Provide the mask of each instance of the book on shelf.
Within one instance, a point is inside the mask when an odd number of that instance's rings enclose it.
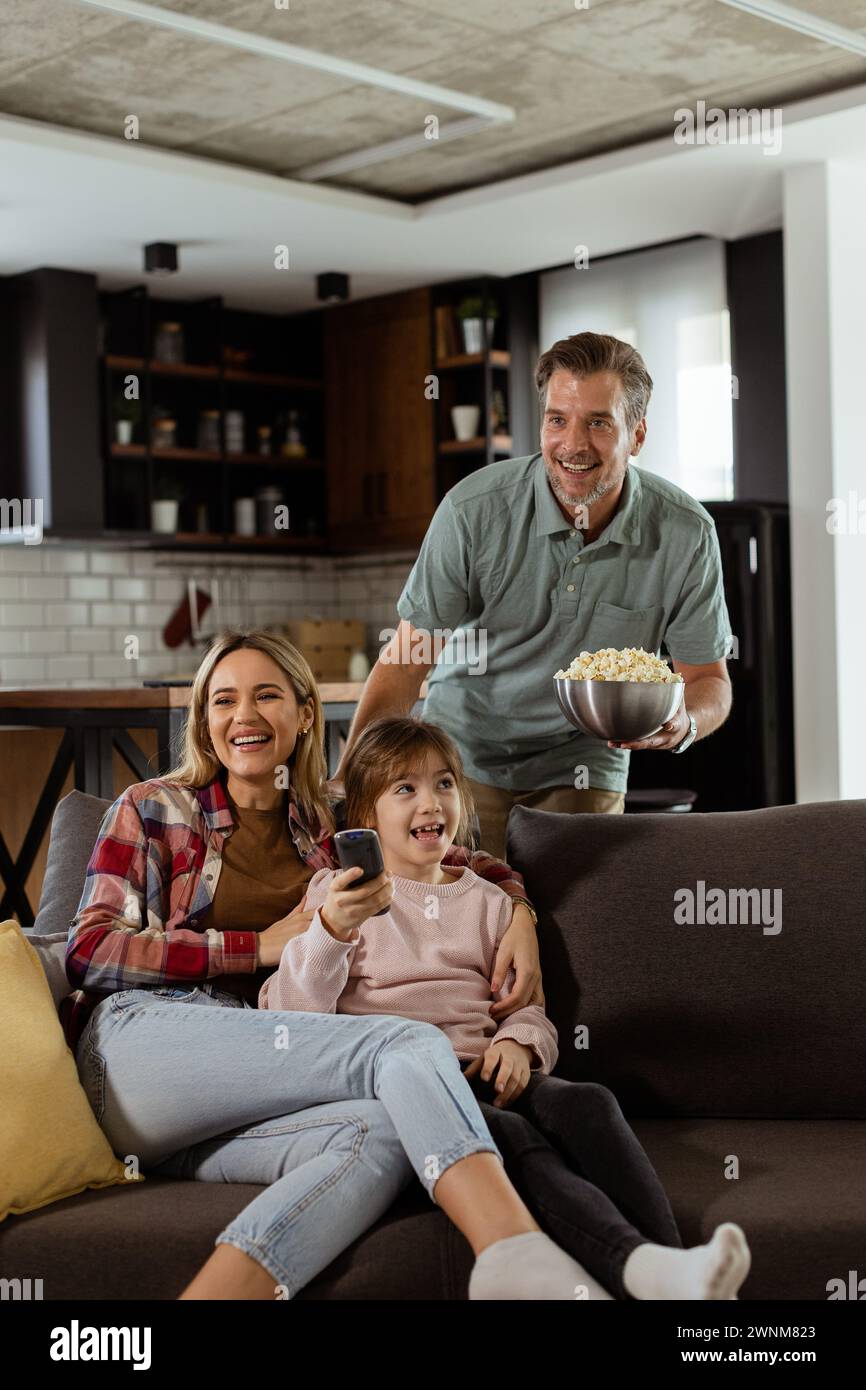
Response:
[[[440,305],[435,308],[436,352],[437,360],[443,360],[459,354],[462,350],[462,344],[456,319],[452,305]]]

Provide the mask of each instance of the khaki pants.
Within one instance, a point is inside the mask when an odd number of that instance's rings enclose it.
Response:
[[[568,785],[543,788],[535,791],[516,792],[482,783],[467,778],[474,800],[480,826],[480,848],[500,859],[506,859],[505,841],[507,820],[512,807],[517,804],[547,811],[565,813],[623,813],[625,800],[624,793],[590,788],[580,789]]]

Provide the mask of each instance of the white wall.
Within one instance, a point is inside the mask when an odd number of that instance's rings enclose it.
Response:
[[[866,512],[839,535],[827,532],[828,508],[832,498],[866,504],[866,384],[864,380],[864,338],[866,334],[866,169],[862,166],[831,162],[803,166],[785,173],[784,208],[786,338],[797,796],[799,801],[866,797],[866,645]]]

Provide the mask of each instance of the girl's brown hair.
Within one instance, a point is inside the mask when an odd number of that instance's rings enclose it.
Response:
[[[454,842],[472,848],[471,828],[475,807],[457,745],[440,726],[411,716],[378,718],[367,726],[349,752],[344,768],[347,828],[364,828],[373,825],[376,801],[392,783],[421,767],[430,753],[435,753],[452,774],[461,801],[461,814]]]
[[[200,788],[212,781],[222,768],[209,734],[207,712],[210,680],[216,666],[223,658],[240,649],[256,650],[270,657],[280,669],[290,685],[299,706],[310,700],[313,706],[313,721],[307,734],[299,738],[288,761],[289,777],[296,799],[314,835],[323,830],[332,832],[336,824],[324,785],[327,775],[324,748],[325,729],[323,708],[312,670],[300,651],[283,636],[260,629],[227,631],[216,636],[198,668],[193,684],[180,760],[165,776],[167,780],[185,787]]]

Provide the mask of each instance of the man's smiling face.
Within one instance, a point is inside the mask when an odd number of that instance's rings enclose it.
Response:
[[[638,453],[645,439],[646,423],[643,419],[631,430],[628,425],[621,379],[616,372],[604,371],[581,378],[566,370],[556,370],[549,379],[541,433],[541,450],[550,487],[561,508],[573,518],[578,507],[589,509],[607,497],[614,510],[621,491],[630,456]]]

